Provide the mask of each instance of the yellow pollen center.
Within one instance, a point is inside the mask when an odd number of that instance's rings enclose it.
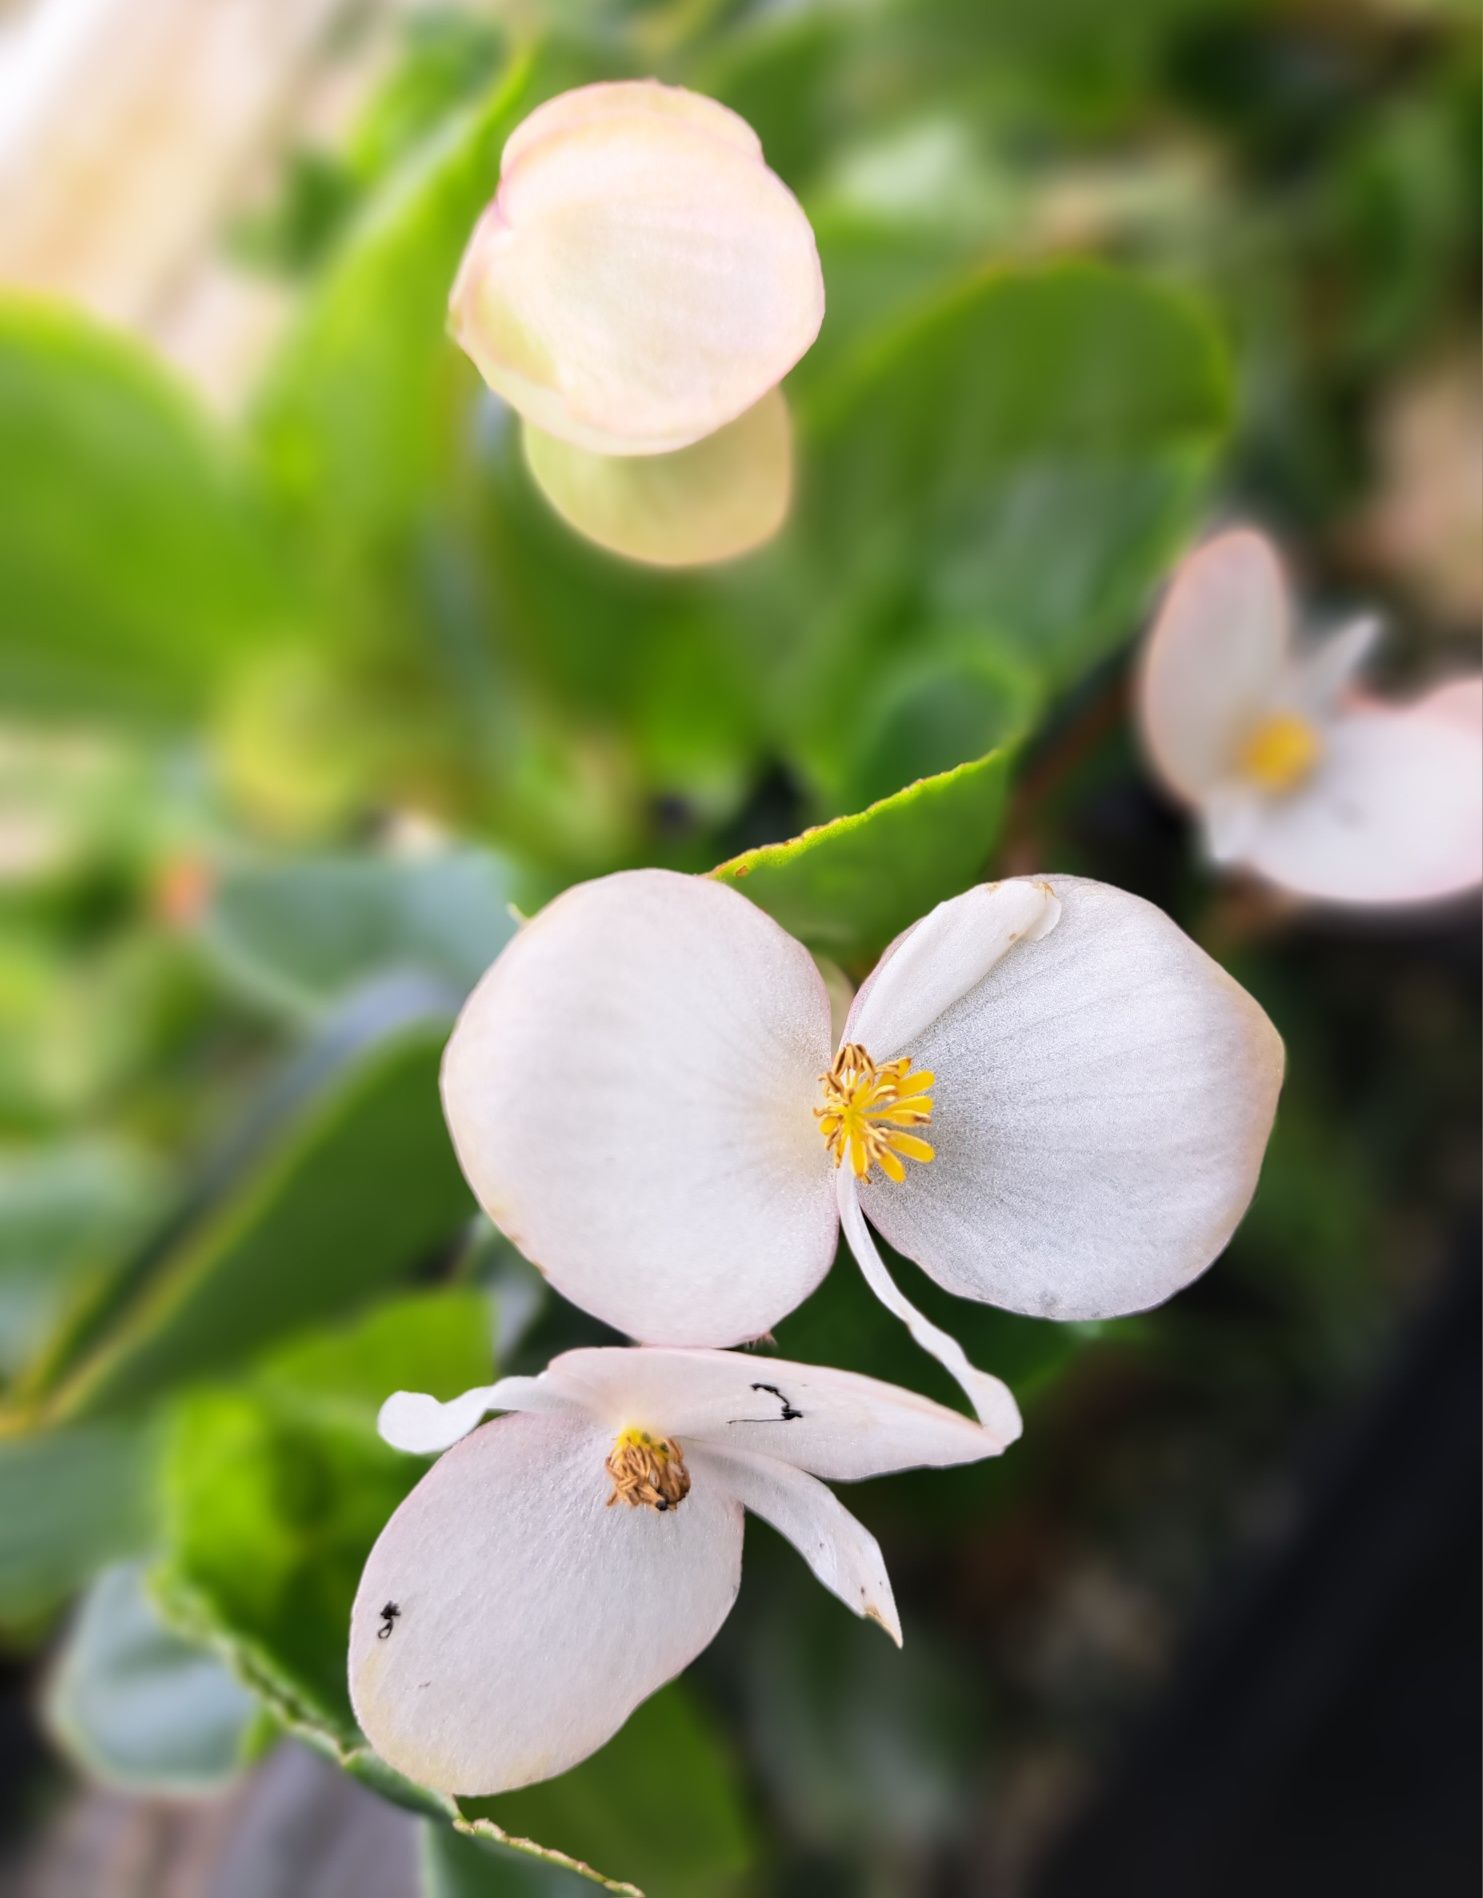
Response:
[[[1268,793],[1281,794],[1297,788],[1311,773],[1320,758],[1321,745],[1318,733],[1308,721],[1293,713],[1282,712],[1265,719],[1248,734],[1240,749],[1238,763],[1241,772]]]
[[[932,1146],[908,1130],[927,1125],[931,1120],[933,1073],[912,1070],[909,1056],[877,1066],[859,1043],[842,1046],[830,1070],[820,1077],[824,1099],[813,1111],[836,1167],[848,1160],[852,1171],[859,1181],[868,1181],[873,1164],[898,1184],[905,1176],[903,1157],[926,1164],[935,1157]]]
[[[630,1506],[645,1505],[663,1513],[683,1502],[692,1484],[679,1443],[675,1439],[632,1426],[623,1430],[615,1440],[604,1466],[614,1485],[607,1506],[621,1500]]]

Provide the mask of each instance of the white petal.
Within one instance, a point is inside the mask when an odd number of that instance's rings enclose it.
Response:
[[[1447,696],[1406,708],[1370,706],[1343,714],[1326,728],[1324,753],[1313,775],[1289,796],[1264,800],[1258,825],[1244,847],[1243,861],[1281,887],[1320,899],[1361,904],[1405,903],[1436,899],[1468,889],[1483,878],[1483,734],[1467,720],[1465,689],[1443,688]]]
[[[915,1043],[928,1025],[978,983],[1019,940],[1035,941],[1055,927],[1060,905],[1046,884],[1022,879],[978,886],[943,902],[895,941],[862,986],[847,1020],[843,1040],[860,1042],[877,1062],[915,1053]]]
[[[712,1471],[696,1470],[688,1497],[669,1512],[605,1503],[612,1487],[603,1467],[612,1436],[577,1416],[515,1413],[484,1426],[438,1461],[394,1514],[368,1558],[352,1613],[349,1681],[357,1718],[374,1748],[389,1764],[419,1784],[452,1794],[490,1795],[562,1773],[602,1745],[640,1703],[690,1662],[712,1639],[732,1606],[740,1579],[743,1511]],[[399,1610],[383,1639],[388,1603]]]
[[[1252,531],[1225,533],[1183,561],[1144,648],[1137,692],[1142,736],[1155,769],[1178,796],[1195,803],[1230,770],[1244,736],[1272,709],[1282,690],[1287,663],[1289,616],[1285,580],[1270,543]]]
[[[578,532],[602,547],[630,559],[658,566],[686,567],[727,561],[759,547],[775,534],[787,516],[792,490],[792,433],[787,404],[776,388],[736,420],[698,442],[670,453],[645,456],[603,456],[526,425],[522,437],[530,472],[551,506]]]
[[[571,1401],[538,1378],[508,1377],[488,1386],[474,1388],[444,1402],[427,1394],[402,1391],[395,1392],[382,1403],[377,1418],[377,1433],[392,1447],[412,1454],[434,1454],[445,1450],[474,1429],[488,1412],[503,1410],[561,1410],[571,1408]]]
[[[568,1298],[628,1334],[655,1343],[729,1345],[762,1335],[815,1287],[832,1261],[837,1235],[828,1155],[811,1112],[829,1056],[829,1002],[808,952],[747,899],[718,882],[661,871],[634,871],[575,887],[553,902],[518,934],[474,991],[451,1039],[442,1068],[444,1109],[463,1169],[486,1212]]]
[[[701,1350],[598,1348],[569,1351],[553,1361],[544,1376],[615,1433],[629,1424],[656,1430],[690,1443],[772,1457],[831,1480],[857,1480],[911,1468],[955,1466],[996,1454],[1019,1433],[1019,1419],[1007,1390],[996,1382],[999,1429],[988,1429],[922,1395],[855,1373],[759,1355]]]
[[[501,157],[502,170],[510,170],[539,140],[604,119],[655,113],[672,115],[758,159],[763,155],[760,140],[744,119],[720,102],[680,87],[667,85],[653,79],[596,82],[561,93],[534,109],[507,140]]]
[[[1355,621],[1322,641],[1296,664],[1292,694],[1299,708],[1325,720],[1341,698],[1353,684],[1359,671],[1375,647],[1381,631],[1379,618],[1369,616]]]
[[[742,1451],[697,1450],[692,1467],[709,1467],[746,1508],[764,1519],[799,1551],[820,1583],[856,1614],[878,1622],[899,1648],[902,1644],[901,1629],[887,1570],[877,1541],[818,1478],[786,1463]]]
[[[733,116],[700,99],[676,102],[657,88],[627,87],[601,111],[552,104],[531,137],[518,133],[508,146],[499,193],[474,233],[454,287],[450,311],[455,335],[491,386],[542,431],[602,454],[659,454],[695,442],[742,414],[778,383],[813,341],[823,316],[823,285],[812,231],[795,198],[763,162],[755,141],[737,136]]]
[[[1445,721],[1476,737],[1483,732],[1483,677],[1464,677],[1451,680],[1433,689],[1412,708],[1418,714]]]
[[[916,1344],[941,1363],[967,1395],[981,1424],[1001,1449],[1015,1441],[1023,1430],[1015,1399],[1003,1382],[973,1365],[957,1340],[934,1324],[908,1301],[888,1272],[866,1224],[854,1180],[841,1170],[839,1177],[839,1202],[844,1230],[854,1256],[875,1296],[905,1325]]]
[[[882,1182],[862,1188],[863,1208],[880,1233],[949,1290],[1014,1311],[1063,1319],[1108,1317],[1157,1305],[1195,1278],[1223,1249],[1253,1194],[1282,1076],[1282,1043],[1257,1003],[1159,911],[1139,898],[1085,879],[1057,876],[1049,880],[1062,905],[1060,923],[1044,940],[1019,944],[911,1049],[914,1060],[935,1072],[932,1163],[910,1167],[903,1183]]]

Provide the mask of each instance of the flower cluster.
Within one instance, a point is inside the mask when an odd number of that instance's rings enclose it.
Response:
[[[349,1677],[358,1717],[379,1753],[414,1780],[456,1794],[493,1794],[559,1773],[586,1756],[714,1637],[737,1595],[746,1510],[773,1524],[839,1600],[902,1639],[880,1548],[825,1484],[994,1456],[1022,1429],[1014,1395],[906,1298],[884,1261],[882,1240],[951,1294],[1046,1320],[1106,1319],[1159,1305],[1198,1277],[1226,1246],[1255,1189],[1283,1078],[1283,1045],[1259,1004],[1163,914],[1142,899],[1077,875],[1025,875],[980,885],[941,903],[891,942],[835,1027],[830,990],[809,951],[736,889],[713,879],[640,868],[569,888],[522,928],[469,997],[443,1059],[443,1108],[461,1167],[486,1214],[565,1297],[636,1343],[563,1354],[538,1377],[508,1377],[448,1400],[399,1391],[381,1408],[381,1434],[408,1453],[444,1454],[397,1511],[370,1554],[352,1616]],[[791,448],[778,383],[817,333],[824,300],[809,224],[744,123],[716,103],[647,81],[590,87],[542,105],[506,144],[499,193],[474,234],[453,291],[454,331],[489,383],[522,417],[531,469],[561,512],[604,544],[652,561],[713,558],[755,543],[782,518]],[[1399,710],[1354,699],[1348,684],[1371,639],[1368,624],[1293,658],[1282,577],[1265,541],[1244,532],[1213,541],[1181,570],[1146,650],[1141,723],[1157,770],[1204,818],[1212,850],[1297,891],[1360,902],[1436,896],[1478,880],[1483,687],[1469,679]],[[962,1388],[973,1417],[867,1377],[743,1352],[820,1285],[842,1239],[873,1292]]]

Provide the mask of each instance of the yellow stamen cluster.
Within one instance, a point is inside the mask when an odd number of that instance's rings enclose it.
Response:
[[[906,1130],[927,1125],[931,1119],[933,1074],[926,1071],[912,1072],[910,1059],[905,1057],[877,1066],[859,1043],[843,1045],[829,1071],[820,1077],[824,1093],[823,1105],[813,1110],[836,1168],[847,1159],[857,1180],[866,1181],[874,1164],[890,1179],[899,1183],[906,1177],[902,1157],[926,1164],[935,1156],[930,1144]]]
[[[1282,712],[1266,718],[1251,731],[1243,742],[1238,757],[1238,766],[1242,773],[1266,792],[1279,795],[1296,789],[1310,774],[1318,762],[1322,749],[1319,734],[1311,723],[1294,713]]]
[[[678,1441],[631,1426],[619,1434],[604,1464],[614,1486],[607,1506],[620,1500],[631,1506],[645,1505],[663,1513],[682,1502],[692,1486]]]

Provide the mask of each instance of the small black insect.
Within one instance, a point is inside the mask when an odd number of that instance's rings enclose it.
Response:
[[[394,1602],[388,1601],[380,1612],[383,1624],[378,1631],[378,1639],[385,1640],[392,1634],[395,1620],[402,1614],[399,1606]]]
[[[761,1418],[741,1418],[728,1420],[732,1423],[751,1423],[784,1422],[802,1418],[804,1413],[793,1406],[790,1401],[780,1389],[774,1385],[766,1383],[754,1383],[749,1387],[754,1391],[769,1394],[777,1398],[781,1406],[781,1415],[777,1417]]]

